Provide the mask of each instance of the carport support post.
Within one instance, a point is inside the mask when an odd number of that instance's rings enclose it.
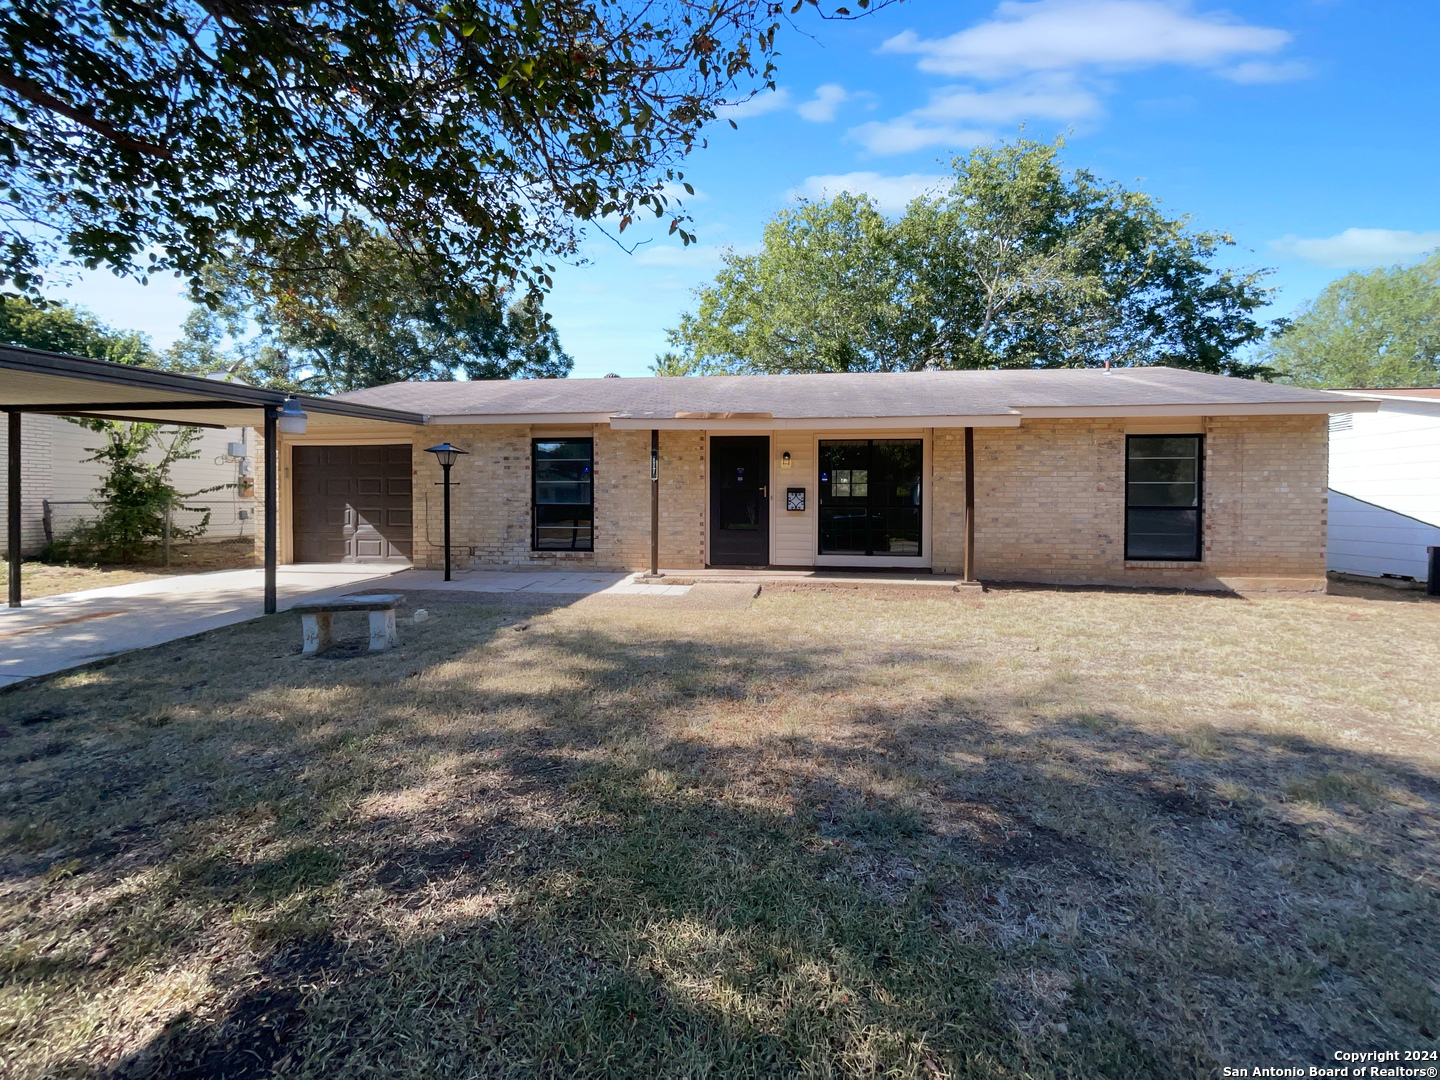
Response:
[[[264,615],[276,614],[277,609],[277,589],[276,584],[277,542],[278,466],[278,408],[267,406],[264,411],[264,510],[265,514],[264,545]]]
[[[659,429],[651,429],[651,526],[650,577],[659,577],[658,561],[659,547],[658,529],[659,525],[658,455],[659,448]]]
[[[22,569],[21,546],[21,413],[11,410],[7,413],[8,425],[7,523],[8,567],[8,607],[21,608],[21,573]]]
[[[974,542],[975,532],[974,519],[975,497],[974,432],[973,427],[965,427],[965,538],[963,580],[967,582],[974,581]]]

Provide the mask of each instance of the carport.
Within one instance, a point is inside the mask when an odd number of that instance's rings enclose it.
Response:
[[[425,416],[399,410],[289,394],[282,391],[12,346],[0,346],[0,407],[8,418],[8,511],[9,607],[21,606],[21,420],[25,413],[208,427],[264,427],[264,612],[272,615],[276,610],[278,487],[278,435],[281,418],[301,430],[341,429],[358,421],[391,423],[408,428],[426,423]]]

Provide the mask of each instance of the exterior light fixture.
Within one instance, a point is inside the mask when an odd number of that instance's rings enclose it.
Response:
[[[306,433],[307,427],[307,415],[303,410],[298,399],[290,396],[284,403],[277,416],[277,426],[280,433],[288,435],[302,435]]]
[[[782,456],[781,467],[785,469],[791,468],[792,464],[791,454],[789,451],[785,451]]]
[[[444,554],[444,581],[451,581],[451,535],[450,470],[460,456],[469,453],[446,442],[425,450],[434,454],[443,471],[443,480],[441,484],[443,488],[443,532]]]

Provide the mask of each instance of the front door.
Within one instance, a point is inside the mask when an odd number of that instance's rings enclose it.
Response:
[[[711,484],[711,518],[709,564],[719,566],[766,566],[769,562],[768,508],[769,502],[769,436],[752,437],[714,437],[710,444]]]

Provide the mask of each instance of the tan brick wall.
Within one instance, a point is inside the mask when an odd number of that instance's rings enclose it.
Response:
[[[1215,587],[1240,579],[1322,583],[1325,575],[1327,436],[1326,417],[1211,417],[1205,422],[1204,553],[1201,563],[1126,563],[1124,556],[1124,465],[1126,420],[1075,419],[1024,422],[1019,428],[976,428],[976,574],[983,579]],[[936,572],[960,572],[963,559],[963,429],[936,429],[934,459],[934,547]]]
[[[587,567],[606,570],[641,570],[650,564],[650,528],[649,431],[615,431],[602,427],[582,433],[594,437],[595,552],[535,552],[531,548],[530,426],[459,426],[418,429],[414,446],[418,473],[415,500],[416,564],[438,569],[443,563],[443,519],[439,483],[442,471],[424,447],[447,441],[470,452],[451,473],[458,486],[452,490],[452,546],[457,565]],[[666,568],[698,567],[703,559],[704,451],[702,432],[664,432],[661,437],[661,562]]]
[[[1325,417],[1213,417],[1205,421],[1204,560],[1198,564],[1127,564],[1124,559],[1124,419],[1027,421],[1020,428],[976,428],[976,573],[981,578],[1051,582],[1218,587],[1238,580],[1323,583],[1325,573],[1327,432]],[[531,552],[530,426],[461,426],[414,429],[416,564],[437,569],[443,562],[440,469],[424,448],[447,440],[471,453],[454,470],[452,521],[456,565],[590,567],[609,570],[640,570],[649,565],[650,523],[649,432],[595,429],[596,552]],[[661,433],[660,528],[661,565],[675,570],[704,565],[707,485],[704,432]],[[935,429],[932,447],[932,547],[935,572],[960,573],[964,551],[964,430]],[[256,441],[256,491],[263,491],[263,457]]]

